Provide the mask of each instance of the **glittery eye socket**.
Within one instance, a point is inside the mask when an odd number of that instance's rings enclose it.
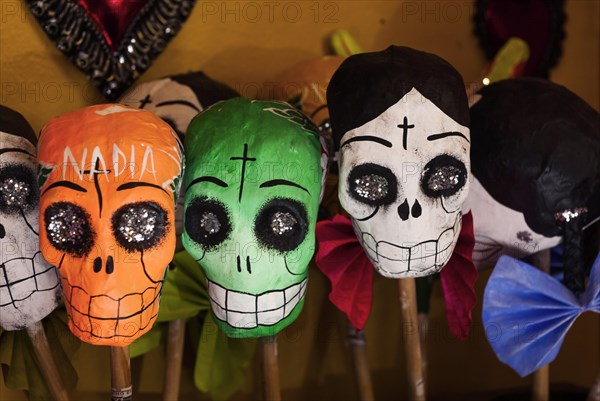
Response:
[[[210,249],[220,244],[227,239],[231,231],[230,218],[225,205],[218,201],[204,197],[199,197],[194,199],[185,212],[185,227],[187,234],[192,240],[200,245],[205,249]]]
[[[465,185],[467,177],[467,171],[464,164],[460,160],[448,155],[439,155],[426,164],[421,182],[422,191],[428,196],[433,197],[447,197],[455,194]]]
[[[308,222],[306,210],[303,205],[293,199],[277,198],[271,200],[264,205],[257,215],[255,222],[255,234],[260,243],[267,248],[282,252],[288,252],[297,248],[303,241],[308,231]]]
[[[397,196],[397,181],[395,176],[391,170],[383,166],[371,163],[367,163],[354,167],[348,176],[348,187],[350,196],[359,202],[374,206],[382,206],[394,202]]]
[[[28,167],[21,165],[10,165],[0,169],[0,212],[8,215],[21,213],[21,211],[27,212],[37,206],[39,198],[39,193],[34,173]]]
[[[44,221],[47,239],[56,249],[77,257],[84,257],[90,252],[95,240],[95,233],[92,228],[90,215],[81,207],[75,204],[68,202],[58,202],[50,205],[44,212]]]
[[[154,202],[147,201],[127,204],[119,208],[113,215],[111,220],[113,233],[119,244],[129,252],[140,252],[151,248],[157,245],[165,236],[168,229],[168,214],[161,206]]]

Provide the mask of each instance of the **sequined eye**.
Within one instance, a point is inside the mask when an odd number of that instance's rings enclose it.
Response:
[[[455,194],[466,184],[467,172],[465,166],[460,160],[448,155],[440,155],[428,162],[424,169],[424,173],[421,182],[422,188],[425,194],[431,197],[447,197]]]
[[[203,197],[199,197],[194,199],[186,211],[185,218],[185,228],[188,235],[191,239],[202,246],[203,248],[208,249],[218,245],[227,239],[231,230],[229,215],[226,208],[221,202]]]
[[[22,165],[11,165],[0,170],[0,211],[6,214],[14,214],[33,209],[37,205],[39,197],[37,185],[33,172],[28,168]]]
[[[297,200],[277,198],[273,199],[263,206],[256,217],[255,226],[255,234],[261,244],[272,249],[283,252],[288,252],[297,248],[303,242],[308,230],[308,222],[305,208]]]
[[[350,194],[354,199],[360,202],[375,206],[387,205],[396,199],[397,184],[395,176],[392,171],[385,167],[375,164],[369,163],[355,167],[350,173],[348,177],[348,186]]]
[[[90,215],[81,207],[75,204],[68,202],[58,202],[50,205],[44,212],[44,222],[48,241],[57,249],[75,256],[80,257],[86,256],[90,252],[95,240],[95,233],[92,228]]]
[[[162,207],[153,202],[137,202],[124,205],[115,212],[112,217],[112,229],[116,239],[122,247],[131,252],[140,252],[151,248],[157,245],[164,237],[168,229],[168,214]]]

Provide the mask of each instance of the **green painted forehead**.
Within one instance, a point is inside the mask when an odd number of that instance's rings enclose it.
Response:
[[[237,98],[215,104],[194,118],[189,126],[185,144],[188,166],[194,170],[209,168],[204,163],[229,160],[234,150],[242,156],[244,144],[253,155],[260,154],[264,159],[255,161],[259,163],[296,160],[301,163],[312,163],[311,157],[315,157],[315,149],[319,149],[320,158],[320,145],[316,127],[308,118],[287,103],[271,101],[258,101],[241,98]],[[187,178],[197,175],[192,173]]]

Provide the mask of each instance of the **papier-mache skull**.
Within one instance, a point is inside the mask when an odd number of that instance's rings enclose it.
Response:
[[[333,133],[339,150],[339,198],[342,206],[351,216],[355,232],[376,270],[385,277],[394,278],[417,277],[433,274],[441,269],[450,258],[461,228],[461,206],[467,196],[469,184],[469,155],[470,143],[468,103],[462,78],[450,64],[437,56],[404,47],[392,46],[383,51],[350,56],[335,73],[329,85],[327,95]]]
[[[474,178],[471,190],[463,209],[472,211],[474,224],[475,244],[473,259],[479,269],[493,266],[502,253],[519,258],[557,245],[565,233],[565,224],[579,220],[579,231],[600,216],[600,114],[568,89],[548,81],[528,78],[501,81],[485,87],[479,92],[480,100],[471,108],[472,148],[472,170]]]
[[[44,127],[39,139],[38,152],[40,167],[40,241],[44,258],[57,266],[62,279],[63,297],[69,318],[69,327],[74,334],[84,341],[100,345],[125,346],[152,328],[158,312],[160,293],[168,265],[173,256],[175,245],[174,215],[176,198],[182,176],[183,148],[172,128],[153,113],[124,106],[108,104],[90,107],[54,118]]]
[[[18,330],[23,329],[42,319],[54,310],[60,301],[60,283],[56,268],[45,261],[40,251],[38,233],[39,194],[37,179],[36,143],[37,139],[31,127],[21,114],[0,105],[0,250],[0,326],[6,330]]]
[[[308,265],[315,248],[314,232],[323,179],[322,149],[316,127],[300,112],[287,103],[236,98],[216,104],[194,118],[187,132],[185,144],[188,167],[185,177],[186,192],[183,243],[188,252],[201,264],[206,274],[212,311],[218,325],[229,337],[256,337],[274,335],[295,320],[302,308],[307,284]]]
[[[170,125],[177,133],[183,143],[186,130],[193,117],[206,108],[219,101],[239,96],[237,92],[228,86],[212,79],[200,71],[172,76],[140,84],[129,91],[120,99],[119,103],[153,112]],[[181,241],[181,234],[183,230],[183,213],[184,191],[181,191],[178,201],[176,211],[175,225],[177,236],[176,251],[184,250]]]

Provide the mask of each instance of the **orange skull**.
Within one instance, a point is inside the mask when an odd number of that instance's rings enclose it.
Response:
[[[167,267],[173,255],[175,246],[174,214],[175,202],[182,174],[183,156],[181,144],[171,127],[152,113],[119,105],[99,105],[66,114],[52,120],[43,128],[39,141],[40,182],[40,246],[45,259],[58,267],[62,282],[63,294],[71,331],[83,341],[99,345],[126,346],[152,328],[158,312],[160,294]]]

